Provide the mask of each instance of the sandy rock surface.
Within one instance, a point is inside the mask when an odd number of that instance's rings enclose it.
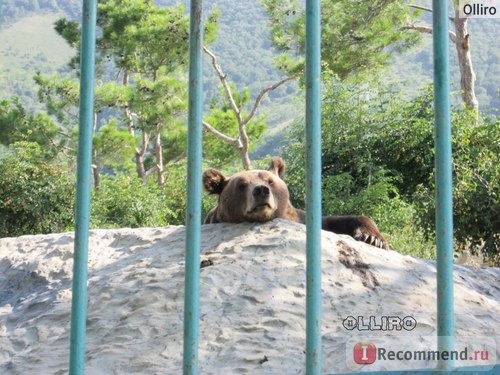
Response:
[[[208,261],[201,271],[199,374],[305,374],[305,225],[280,220],[264,224],[215,224],[202,226],[202,260]],[[89,253],[87,344],[86,374],[179,374],[182,370],[182,356],[184,284],[184,226],[90,231]],[[371,365],[360,365],[353,361],[353,347],[360,342],[372,342],[389,350],[416,351],[436,344],[436,264],[372,247],[347,237],[322,232],[323,348],[323,372],[330,373],[351,371],[433,367],[436,363],[428,360],[397,362],[380,360]],[[73,250],[73,233],[0,239],[0,374],[66,374],[68,370]],[[460,348],[468,346],[468,365],[497,363],[500,332],[500,270],[496,268],[473,268],[455,265],[455,329]],[[475,349],[489,352],[488,361],[470,360]]]

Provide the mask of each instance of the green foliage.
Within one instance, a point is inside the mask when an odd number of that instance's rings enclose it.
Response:
[[[418,34],[413,32],[403,32],[402,27],[411,22],[416,16],[407,5],[398,0],[368,1],[364,2],[348,0],[339,1],[322,1],[322,48],[321,55],[325,70],[330,70],[342,78],[357,73],[375,70],[385,65],[393,52],[402,50],[414,44],[418,39]],[[270,18],[271,40],[276,48],[292,58],[283,66],[283,61],[278,65],[295,70],[297,67],[296,62],[300,63],[305,51],[305,9],[295,0],[264,0],[263,4]]]
[[[12,145],[12,153],[6,157],[0,160],[0,237],[17,236],[27,234],[61,232],[71,228],[73,221],[74,184],[67,172],[44,161],[44,152],[38,144],[29,142],[17,142]]]
[[[423,257],[433,256],[434,207],[433,164],[433,116],[431,90],[427,89],[412,101],[403,100],[398,93],[384,91],[367,83],[355,86],[345,78],[360,72],[371,74],[395,51],[413,44],[417,36],[400,32],[400,26],[413,18],[400,1],[358,2],[343,0],[339,2],[323,1],[323,72],[336,72],[344,84],[331,76],[325,81],[323,115],[323,207],[328,214],[357,213],[372,216],[394,248]],[[103,28],[98,40],[99,80],[96,89],[97,132],[94,139],[94,162],[111,175],[103,176],[100,189],[94,191],[92,226],[107,227],[182,224],[185,216],[185,161],[177,162],[185,151],[186,129],[183,121],[186,107],[186,81],[188,19],[182,6],[160,8],[153,5],[169,1],[108,0],[99,2],[99,25]],[[68,174],[46,161],[58,156],[70,138],[61,135],[75,128],[77,116],[78,85],[74,79],[44,76],[54,64],[48,58],[57,43],[52,41],[48,50],[29,59],[29,51],[18,52],[25,42],[4,33],[6,41],[16,39],[16,45],[9,44],[1,77],[4,93],[21,92],[23,98],[0,101],[0,142],[9,153],[0,162],[0,236],[65,230],[71,228],[74,186]],[[482,119],[477,127],[471,127],[466,112],[454,111],[453,118],[455,234],[459,246],[483,247],[492,258],[499,255],[499,121]],[[251,92],[259,91],[279,77],[274,70],[266,75],[273,52],[266,39],[263,13],[257,4],[235,1],[221,5],[223,15],[216,9],[209,14],[206,29],[206,43],[213,41],[219,29],[223,37],[215,49],[226,71],[238,87],[249,86]],[[301,72],[304,47],[304,12],[292,0],[265,0],[272,27],[272,41],[283,54],[277,58],[278,67],[291,74]],[[145,182],[131,176],[133,152],[142,141],[142,130],[161,135],[165,165],[165,186],[159,187],[149,179]],[[288,165],[287,181],[290,187],[294,206],[305,207],[303,125],[298,125],[291,134],[291,141],[284,155]],[[213,99],[207,120],[226,135],[238,137],[237,122],[226,100]],[[25,102],[30,93],[24,84],[12,80],[21,73],[32,75],[35,68],[40,71],[36,76],[40,97],[58,124],[45,114],[32,115]],[[235,160],[236,150],[207,133],[204,141],[205,155],[211,167]],[[482,51],[491,61],[477,69],[479,81],[491,83],[494,98],[497,92],[493,43],[475,40],[472,54]],[[56,22],[55,29],[69,45],[77,50],[80,30],[77,22],[62,19]],[[7,14],[16,16],[48,8],[39,0],[26,0],[16,8],[10,7]],[[247,125],[254,146],[265,128],[262,116]],[[398,65],[410,67],[413,73],[417,64],[428,72],[428,55],[425,48],[411,63]],[[50,1],[52,8],[71,7],[81,9],[81,3],[74,1]],[[238,104],[249,104],[249,90],[236,93]],[[148,142],[147,167],[154,166],[153,144]],[[204,214],[215,204],[215,196],[204,199]],[[9,32],[18,34],[30,28],[34,22],[24,24]],[[483,20],[475,26],[471,19],[471,28],[492,24]],[[213,87],[210,97],[217,95],[216,83],[205,86]],[[76,55],[72,66],[77,67],[79,59]],[[218,29],[220,17],[226,20]],[[494,32],[482,32],[491,38]]]
[[[374,183],[360,189],[350,174],[346,173],[326,177],[323,181],[323,211],[329,213],[349,215],[365,215],[374,219],[393,248],[404,254],[408,254],[424,258],[431,258],[435,256],[432,237],[426,237],[423,229],[418,228],[418,218],[416,209],[399,194],[396,178],[387,176],[385,171],[381,170],[373,176]]]
[[[134,94],[133,87],[120,84],[113,81],[109,81],[102,84],[95,88],[95,108],[98,113],[102,112],[107,107],[112,107],[116,106],[121,107],[126,105],[132,98]]]
[[[498,120],[484,119],[476,126],[470,126],[472,114],[465,112],[455,113],[453,120],[453,198],[454,232],[458,249],[468,248],[472,254],[482,253],[486,258],[497,264],[500,260],[500,202],[498,194],[500,190],[500,131]],[[422,184],[417,187],[414,196],[419,210],[420,222],[426,233],[433,233],[435,216],[434,189],[433,174],[427,184]]]
[[[45,104],[48,114],[55,117],[64,129],[71,129],[77,125],[77,108],[79,101],[79,93],[80,87],[78,82],[70,78],[63,78],[58,75],[54,75],[50,78],[44,76],[38,71],[33,78],[38,87],[38,99]]]
[[[424,258],[434,258],[434,250],[432,239],[425,235],[424,230],[419,227],[418,217],[416,209],[400,195],[397,187],[398,179],[394,177],[389,176],[387,171],[380,168],[371,177],[372,183],[368,184],[368,179],[365,175],[360,181],[354,178],[354,170],[359,169],[363,170],[365,164],[355,165],[360,159],[354,159],[352,166],[353,170],[349,172],[327,172],[327,169],[323,168],[322,184],[322,210],[324,214],[333,215],[347,215],[352,214],[369,216],[376,221],[380,229],[393,248],[404,254],[408,254]],[[292,201],[295,207],[304,208],[306,196],[305,191],[305,177],[304,146],[303,142],[295,142],[286,148],[283,155],[287,164],[286,181],[289,187]],[[345,152],[349,148],[347,147],[339,151],[339,153]],[[295,136],[303,137],[298,131]]]
[[[469,240],[472,245],[480,246],[484,243],[484,251],[493,257],[497,256],[497,264],[500,260],[500,200],[499,196],[500,188],[500,123],[498,119],[494,121],[486,120],[477,127],[470,127],[466,122],[457,127],[454,136],[454,150],[455,154],[454,163],[455,176],[454,195],[455,200],[454,209],[454,216],[457,240],[461,243],[467,243]]]
[[[93,142],[94,158],[94,162],[102,168],[109,168],[116,172],[125,171],[132,172],[134,167],[132,160],[135,153],[135,147],[136,141],[134,136],[129,133],[126,129],[117,127],[118,123],[116,119],[111,119],[107,124],[101,127],[98,133],[94,135]]]
[[[341,84],[336,79],[325,83],[325,96],[323,108],[323,205],[325,214],[363,214],[373,217],[394,247],[421,256],[432,256],[434,252],[432,243],[434,236],[434,162],[433,117],[431,88],[427,88],[419,97],[411,101],[402,100],[396,93],[379,91],[372,87]],[[454,184],[454,223],[457,248],[471,247],[470,251],[476,254],[481,247],[487,258],[499,257],[499,209],[498,192],[500,188],[499,168],[500,136],[498,121],[483,119],[478,126],[471,126],[471,114],[461,110],[454,110],[452,120],[453,128]],[[303,208],[305,199],[304,182],[304,164],[303,125],[297,125],[291,135],[292,142],[284,155],[289,166],[287,178],[294,204]]]
[[[75,21],[64,19],[59,19],[55,22],[54,27],[55,31],[64,38],[71,48],[76,48],[79,44],[80,38],[79,23]]]
[[[432,86],[428,86],[413,100],[402,103],[398,96],[392,96],[392,92],[382,93],[383,102],[379,111],[374,115],[372,128],[378,133],[373,141],[365,145],[374,150],[373,154],[374,164],[383,165],[401,178],[397,185],[400,192],[406,197],[410,197],[420,183],[428,180],[432,173],[434,166],[434,119]],[[379,128],[375,124],[383,124]]]
[[[91,221],[91,226],[96,228],[125,227],[134,227],[167,225],[172,218],[173,212],[164,204],[162,191],[155,182],[149,182],[144,185],[140,179],[126,175],[118,175],[114,177],[105,176],[101,179],[101,183],[98,190],[93,190],[92,200]]]
[[[36,69],[46,74],[51,74],[66,65],[71,52],[50,26],[62,14],[72,20],[81,20],[81,1],[71,0],[24,0],[4,2],[3,28],[0,32],[0,53],[2,64],[0,68],[0,98],[8,98],[15,95],[20,97],[24,106],[30,111],[39,108],[31,78]],[[254,96],[263,87],[280,79],[281,74],[271,67],[276,50],[270,47],[268,21],[259,1],[245,2],[237,0],[205,0],[206,15],[212,4],[217,3],[222,11],[218,23],[218,39],[212,48],[228,76],[240,87],[249,87]],[[500,86],[500,66],[496,39],[499,29],[496,19],[468,19],[472,45],[471,52],[477,77],[476,90],[481,110],[498,112],[500,101],[498,90]],[[419,87],[432,82],[432,35],[422,34],[422,43],[403,54],[392,54],[391,71],[390,76],[385,75],[384,80],[395,82],[412,98]],[[272,100],[264,100],[263,108],[271,128],[282,121],[273,121],[275,114],[290,115],[289,102],[287,90],[296,86],[288,85],[274,92]],[[207,103],[212,96],[217,94],[218,80],[208,66],[205,70],[205,88]],[[458,89],[460,77],[454,51],[451,55],[452,83]],[[156,6],[170,6],[180,2],[176,0],[154,0]],[[420,22],[430,23],[430,12],[423,12]],[[188,6],[189,2],[184,0],[184,4]],[[36,1],[40,7],[33,6]],[[285,121],[293,117],[288,115]]]
[[[96,113],[95,132],[94,163],[100,173],[106,166],[115,172],[131,171],[131,161],[135,156],[135,149],[141,150],[140,158],[151,168],[162,162],[159,155],[168,160],[179,157],[185,150],[185,127],[181,120],[185,115],[187,104],[187,84],[184,72],[187,65],[189,21],[182,5],[158,9],[151,0],[107,0],[99,2],[99,7],[97,23],[101,31],[97,40],[98,82],[95,92],[95,109]],[[49,78],[37,73],[35,80],[39,87],[39,99],[46,104],[49,114],[54,115],[69,133],[76,126],[79,84],[73,77],[63,78],[56,76]],[[78,49],[80,30],[78,23],[64,19],[56,21],[55,29],[69,45]],[[210,13],[206,38],[208,43],[216,37],[217,11]],[[69,64],[74,69],[78,68],[79,58],[78,52]],[[146,169],[142,164],[136,168],[141,178],[145,178]],[[134,138],[137,144],[131,145]],[[116,83],[119,76],[121,83]],[[164,144],[166,151],[162,152]]]
[[[43,151],[43,159],[53,158],[65,144],[65,140],[58,137],[58,126],[45,113],[38,113],[35,115],[28,114],[20,102],[16,97],[11,100],[4,100],[0,101],[0,143],[6,146],[22,141],[37,143]]]
[[[59,232],[72,229],[74,217],[73,211],[75,192],[74,178],[68,172],[43,160],[45,155],[38,144],[26,142],[13,143],[11,153],[0,160],[0,237]],[[113,175],[102,176],[100,188],[92,190],[91,221],[91,228],[135,227],[180,224],[185,223],[186,189],[185,177],[187,168],[185,162],[171,163],[166,166],[166,185],[160,188],[152,179],[144,183],[136,177],[124,174]],[[203,216],[215,205],[215,197],[207,197],[203,201]]]
[[[167,67],[171,71],[176,70],[179,65],[187,62],[187,45],[189,24],[182,5],[162,9],[155,7],[152,0],[107,0],[99,3],[98,25],[102,28],[102,37],[98,39],[99,53],[112,56],[117,66],[128,71],[141,72],[154,72],[161,67]]]
[[[185,114],[187,109],[187,89],[186,82],[180,80],[174,76],[160,74],[155,80],[148,79],[138,75],[136,78],[135,90],[130,101],[130,107],[136,114],[140,120],[138,128],[148,130],[155,129],[159,123],[166,130],[174,130],[172,125],[176,124],[175,120]]]
[[[92,198],[91,227],[98,228],[132,227],[180,225],[185,224],[186,190],[186,184],[185,179],[187,166],[185,162],[167,164],[165,168],[166,181],[164,187],[159,187],[152,179],[144,183],[136,177],[121,174],[114,176],[103,176],[99,190],[94,188]],[[202,214],[206,215],[210,209],[214,207],[214,197],[207,197],[203,201]]]

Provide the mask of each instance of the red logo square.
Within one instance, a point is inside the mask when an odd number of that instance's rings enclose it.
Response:
[[[354,361],[358,364],[373,364],[376,360],[376,346],[371,343],[366,343],[360,342],[355,345],[353,349],[353,353]]]

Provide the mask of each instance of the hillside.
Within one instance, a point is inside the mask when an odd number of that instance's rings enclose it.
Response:
[[[21,101],[26,107],[31,109],[39,107],[36,97],[36,88],[32,78],[37,71],[47,74],[65,71],[68,60],[73,54],[72,50],[68,47],[64,40],[57,35],[53,28],[53,23],[64,14],[61,13],[49,13],[24,17],[6,27],[0,29],[0,100],[16,95],[20,97]]]
[[[81,13],[82,2],[79,0],[3,0],[0,4],[1,5],[0,22],[0,26],[9,25],[18,21],[19,19],[36,14],[44,14],[57,13],[64,14],[68,17],[75,19],[80,17]]]
[[[0,29],[0,100],[17,94],[28,109],[39,108],[32,76],[37,69],[47,74],[66,70],[66,61],[73,54],[52,29],[53,22],[60,16],[79,19],[80,1],[32,0],[6,0],[3,6]],[[275,52],[268,39],[268,27],[265,13],[258,2],[242,2],[235,0],[208,0],[203,3],[207,11],[216,3],[221,12],[217,42],[211,48],[217,54],[221,67],[238,88],[249,87],[254,96],[264,88],[280,79],[283,75],[273,67],[273,59]],[[497,19],[475,19],[470,21],[473,60],[477,76],[476,86],[480,109],[488,113],[500,113],[500,98],[498,92],[500,85],[500,47],[496,40],[500,27]],[[431,35],[423,35],[421,44],[401,55],[396,55],[384,76],[387,84],[393,84],[400,88],[407,96],[412,97],[418,92],[418,88],[432,81],[432,58]],[[260,113],[266,115],[270,128],[267,138],[268,143],[255,154],[260,156],[274,151],[282,139],[281,130],[303,114],[302,100],[290,99],[298,92],[296,84],[286,84],[264,100]],[[217,93],[219,81],[207,60],[205,66],[205,87],[206,103]],[[452,78],[455,102],[459,104],[459,78],[454,49],[450,53],[452,64]],[[156,5],[164,6],[175,3],[176,0],[155,0]],[[424,19],[428,21],[428,15],[424,15]]]

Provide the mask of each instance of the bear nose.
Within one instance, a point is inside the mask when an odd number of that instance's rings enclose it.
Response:
[[[265,197],[269,195],[270,191],[268,187],[264,185],[260,185],[255,187],[252,193],[254,197]]]

